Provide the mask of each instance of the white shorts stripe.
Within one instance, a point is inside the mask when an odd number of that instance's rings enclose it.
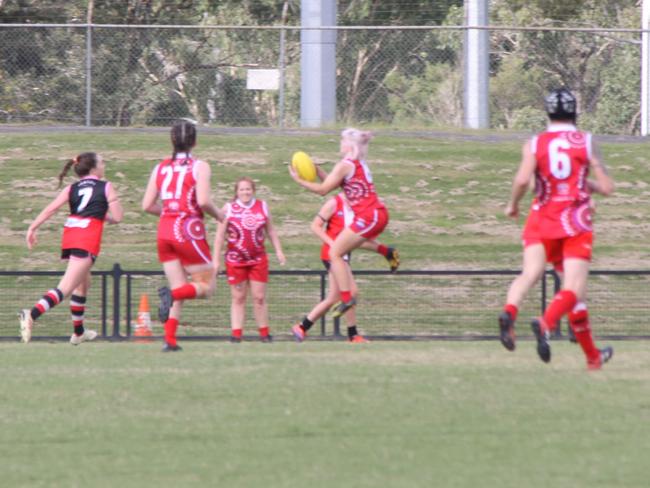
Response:
[[[198,245],[197,245],[195,240],[192,240],[192,245],[195,249],[197,253],[198,254],[202,257],[205,262],[205,263],[210,264],[212,263],[211,259],[210,259],[203,253]]]
[[[373,219],[369,226],[359,233],[359,235],[363,237],[365,233],[366,234],[370,231],[377,225],[378,221],[378,211],[374,209],[373,214]]]

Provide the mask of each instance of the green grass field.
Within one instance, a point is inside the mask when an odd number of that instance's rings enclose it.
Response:
[[[271,344],[186,343],[182,354],[160,355],[158,344],[85,344],[77,348],[60,344],[0,344],[0,368],[4,380],[0,405],[2,486],[185,487],[193,486],[274,487],[573,487],[647,487],[650,444],[650,359],[647,343],[617,342],[615,359],[602,371],[587,373],[577,348],[567,343],[553,343],[554,361],[548,366],[537,360],[532,342],[521,342],[516,353],[506,353],[498,343],[372,343],[359,347],[340,342],[309,342],[299,345],[288,342]]]
[[[650,444],[650,352],[648,342],[616,342],[614,360],[602,371],[588,374],[577,346],[553,341],[554,361],[546,366],[537,359],[532,342],[523,340],[513,355],[496,342],[374,342],[357,348],[340,341],[272,344],[183,341],[183,354],[161,355],[159,343],[94,343],[75,348],[60,342],[0,343],[0,368],[3,380],[0,401],[2,487],[142,486],[315,487],[647,487]],[[371,165],[378,188],[391,210],[390,228],[381,238],[400,247],[405,270],[518,268],[520,260],[519,224],[501,215],[519,158],[521,140],[485,141],[490,137],[460,140],[457,134],[437,139],[380,134],[371,146]],[[159,270],[155,252],[155,219],[140,212],[140,200],[149,173],[156,162],[170,153],[167,133],[135,130],[0,133],[0,270],[56,270],[62,214],[41,229],[38,248],[28,253],[23,242],[28,224],[56,194],[56,177],[66,159],[84,150],[98,150],[108,162],[107,177],[115,182],[127,212],[122,225],[108,228],[97,270],[108,270],[117,261],[126,269]],[[258,180],[259,196],[269,201],[288,259],[287,269],[319,269],[318,244],[306,228],[323,199],[299,189],[288,177],[285,164],[294,150],[303,149],[329,168],[337,157],[337,136],[309,133],[297,135],[239,134],[200,134],[196,154],[212,163],[214,198],[220,205],[230,198],[234,181],[245,174]],[[368,334],[495,334],[495,320],[510,277],[412,279],[399,275],[379,278],[359,277],[367,305],[359,310],[361,330]],[[598,201],[595,269],[648,269],[650,230],[647,221],[649,159],[645,143],[606,143],[603,150],[619,189],[613,198]],[[597,332],[647,334],[647,277],[600,277],[593,280],[591,305]],[[316,299],[317,287],[313,279],[275,280],[269,291],[273,332],[280,335]],[[47,276],[0,281],[3,335],[17,334],[16,309],[31,304],[49,285]],[[228,291],[222,282],[214,300],[187,307],[181,334],[228,333]],[[39,331],[62,336],[70,333],[67,309],[60,307],[42,319]],[[359,252],[353,257],[356,269],[385,269],[381,258]],[[88,316],[90,326],[98,323],[99,286],[94,286]],[[154,292],[158,278],[133,280],[135,293]],[[525,304],[525,316],[533,313],[538,304],[533,297]]]
[[[380,133],[370,146],[370,164],[379,193],[387,202],[392,219],[381,239],[400,246],[403,257],[403,269],[474,269],[518,267],[520,262],[520,223],[509,220],[503,214],[525,136],[486,143],[487,136],[459,140],[457,133],[445,138],[408,137]],[[3,237],[0,247],[0,264],[5,269],[32,269],[55,268],[63,214],[41,228],[39,246],[30,253],[24,247],[24,236],[29,223],[57,193],[57,177],[66,159],[89,149],[102,153],[107,161],[107,178],[115,183],[126,211],[123,223],[107,229],[98,269],[110,269],[115,261],[127,268],[159,269],[155,254],[156,219],[140,211],[140,202],[150,171],[159,160],[171,154],[168,131],[150,132],[135,130],[44,132],[0,133],[0,227]],[[289,269],[319,269],[318,243],[307,228],[324,199],[301,189],[288,176],[286,165],[295,149],[305,150],[329,170],[338,158],[338,137],[330,134],[203,134],[199,131],[199,142],[194,154],[212,163],[214,198],[220,206],[232,197],[232,185],[240,176],[252,176],[258,183],[258,196],[268,201],[287,255]],[[603,144],[605,158],[618,185],[616,195],[606,200],[598,199],[597,236],[594,267],[602,269],[634,269],[645,266],[650,258],[647,243],[650,239],[645,209],[649,202],[648,175],[650,165],[645,142]],[[381,258],[361,252],[354,255],[357,268],[384,269]]]

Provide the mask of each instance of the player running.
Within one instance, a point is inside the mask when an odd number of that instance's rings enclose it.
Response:
[[[211,167],[205,162],[193,157],[190,151],[195,147],[197,135],[195,124],[182,120],[171,127],[172,156],[156,165],[151,174],[142,202],[143,210],[159,217],[157,240],[158,256],[170,286],[159,288],[159,319],[164,325],[165,338],[162,352],[174,352],[182,350],[177,342],[176,333],[184,300],[209,297],[215,292],[216,279],[209,246],[206,240],[204,221],[204,212],[222,222],[225,216],[212,202],[210,191]]]
[[[30,250],[37,244],[37,229],[48,220],[65,204],[69,204],[70,214],[64,224],[61,258],[68,261],[65,273],[56,288],[49,290],[34,306],[31,310],[25,309],[20,312],[20,327],[21,339],[25,344],[31,340],[33,325],[38,318],[69,296],[74,332],[69,340],[71,344],[76,345],[95,339],[98,332],[84,328],[84,317],[87,295],[91,280],[91,269],[100,252],[104,223],[119,223],[123,216],[123,210],[115,190],[111,183],[103,179],[105,171],[105,164],[101,156],[91,151],[79,155],[67,162],[59,176],[59,188],[71,167],[79,178],[77,182],[65,187],[59,194],[36,218],[29,227],[26,238],[27,245]]]
[[[261,341],[267,343],[273,341],[270,333],[268,315],[268,306],[266,295],[269,271],[268,259],[264,244],[265,236],[268,235],[280,264],[284,265],[286,261],[278,235],[275,229],[267,203],[255,197],[255,183],[251,178],[243,177],[236,182],[234,200],[224,206],[225,220],[218,225],[214,243],[214,266],[217,272],[221,268],[220,258],[224,240],[228,239],[225,255],[226,272],[231,291],[231,342],[237,343],[241,342],[245,320],[245,312],[246,300],[249,287],[253,302],[253,310]]]
[[[513,182],[511,199],[506,208],[506,214],[512,217],[518,216],[518,204],[525,193],[532,175],[536,177],[537,200],[539,204],[539,233],[545,252],[545,261],[553,263],[561,262],[564,273],[563,288],[555,296],[543,316],[532,321],[531,326],[537,340],[537,353],[544,362],[550,362],[551,350],[548,341],[560,318],[568,312],[570,326],[587,359],[589,369],[598,369],[613,356],[613,350],[610,346],[598,350],[593,341],[585,301],[587,280],[592,252],[593,234],[591,218],[591,205],[589,187],[605,196],[613,193],[613,183],[606,170],[599,151],[590,134],[576,129],[576,99],[567,89],[553,90],[546,98],[545,105],[550,121],[547,129],[524,144],[522,161]],[[586,180],[591,170],[596,179],[590,186]]]
[[[355,216],[346,201],[344,193],[339,193],[325,202],[311,223],[311,229],[323,242],[320,255],[323,264],[328,272],[329,282],[329,288],[327,296],[320,302],[304,317],[302,321],[292,327],[292,332],[296,341],[300,342],[304,341],[309,330],[318,319],[328,312],[331,307],[339,300],[340,292],[331,271],[331,264],[329,254],[330,248],[336,238],[344,228],[350,225]],[[354,308],[345,315],[347,326],[348,340],[353,343],[364,343],[369,341],[358,333],[356,323],[356,314]],[[350,266],[350,253],[343,257],[347,265],[351,287],[351,295],[356,298],[357,288]],[[362,243],[361,248],[380,253],[386,247],[373,240]],[[387,258],[392,271],[396,270],[399,265],[399,256],[394,248],[387,248],[391,259]]]
[[[341,316],[356,305],[356,298],[352,296],[349,269],[343,257],[363,243],[379,236],[389,222],[388,211],[376,192],[371,173],[367,162],[368,146],[372,136],[371,132],[349,128],[342,131],[340,145],[341,159],[329,174],[319,171],[322,182],[311,182],[302,180],[290,164],[289,171],[292,177],[298,184],[319,195],[324,195],[339,187],[343,189],[354,216],[352,223],[337,236],[330,249],[331,270],[336,283],[340,291],[341,304],[334,308],[333,317]],[[382,248],[382,254],[389,259],[389,248]],[[393,255],[397,258],[396,250],[392,250]]]

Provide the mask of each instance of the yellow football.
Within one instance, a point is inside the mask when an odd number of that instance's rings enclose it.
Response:
[[[293,154],[291,163],[293,168],[297,173],[301,179],[312,182],[316,181],[317,175],[316,167],[315,166],[309,155],[302,151],[298,151]]]

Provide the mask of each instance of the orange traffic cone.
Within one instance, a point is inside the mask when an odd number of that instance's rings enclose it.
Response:
[[[140,338],[137,342],[150,342],[150,339],[141,339],[144,338],[152,337],[152,330],[150,310],[148,296],[147,294],[142,294],[139,307],[136,326],[134,332],[134,336]]]

